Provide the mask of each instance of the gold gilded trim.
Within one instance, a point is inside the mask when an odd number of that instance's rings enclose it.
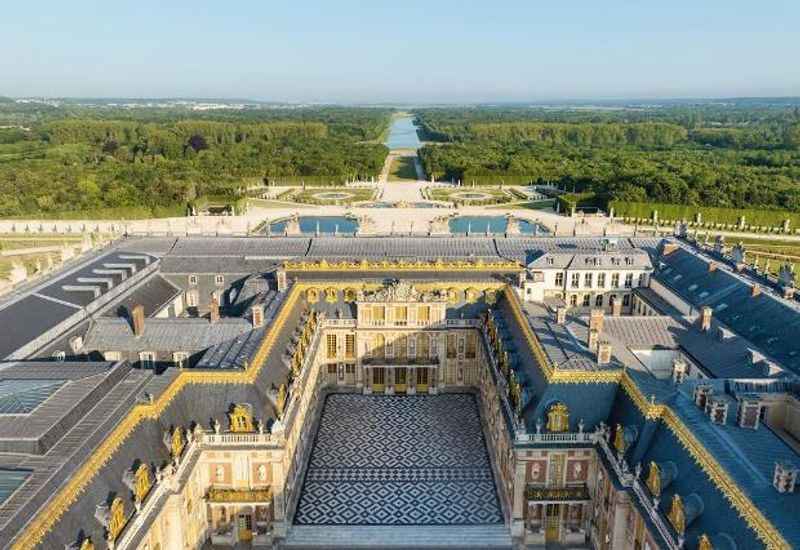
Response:
[[[313,284],[298,283],[293,286],[285,302],[261,343],[253,359],[244,372],[196,372],[183,370],[153,403],[136,405],[103,441],[89,458],[31,521],[12,546],[12,550],[28,550],[38,545],[66,511],[81,495],[94,477],[125,441],[141,421],[158,419],[171,402],[187,384],[247,384],[255,381],[289,314],[304,290],[314,287],[353,288],[353,282],[317,282]],[[663,421],[764,544],[770,550],[787,549],[791,547],[772,524],[761,513],[721,466],[668,406],[655,403],[641,392],[628,374],[619,369],[599,371],[558,371],[549,363],[538,340],[522,314],[514,289],[499,283],[490,287],[503,288],[514,316],[537,362],[538,367],[549,383],[619,383],[623,390],[647,419]],[[402,263],[405,267],[389,262],[368,262],[366,267],[354,268],[352,263],[344,262],[322,265],[318,262],[300,269],[305,262],[288,262],[287,269],[313,271],[370,270],[415,271],[438,270],[461,271],[477,271],[518,268],[518,264],[509,262],[488,264],[484,263],[456,262],[460,267],[452,266],[453,262]],[[421,290],[428,288],[444,288],[440,283],[415,285]],[[448,283],[448,288],[453,286],[464,289],[475,283]],[[376,288],[380,285],[359,285]]]
[[[285,271],[325,272],[344,271],[440,271],[459,272],[482,271],[519,271],[521,264],[511,261],[487,261],[479,259],[473,261],[459,260],[412,261],[408,260],[391,261],[387,260],[379,261],[370,261],[365,259],[360,261],[330,261],[324,260],[310,261],[305,260],[284,262]]]

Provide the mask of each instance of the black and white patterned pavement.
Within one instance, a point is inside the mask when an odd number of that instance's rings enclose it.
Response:
[[[501,523],[502,519],[475,398],[468,394],[448,394],[432,396],[376,396],[335,393],[327,398],[295,517],[295,525],[454,525]]]

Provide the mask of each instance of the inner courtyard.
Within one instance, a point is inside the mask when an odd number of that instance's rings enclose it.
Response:
[[[333,394],[326,399],[294,522],[303,525],[461,525],[501,523],[503,519],[496,493],[492,471],[482,431],[477,403],[473,394],[460,393],[436,395],[385,395]]]

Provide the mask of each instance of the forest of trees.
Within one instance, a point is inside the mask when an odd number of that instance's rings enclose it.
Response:
[[[611,200],[669,203],[744,208],[752,206],[800,211],[800,110],[791,104],[769,107],[748,105],[723,109],[717,106],[688,108],[684,106],[647,110],[546,110],[511,108],[457,109],[427,109],[416,112],[424,137],[430,142],[418,152],[427,173],[437,178],[480,184],[551,183],[571,191],[593,193],[601,203]]]
[[[35,107],[5,103],[0,110],[0,150],[0,216],[6,217],[81,211],[89,212],[147,206],[153,211],[182,212],[188,203],[205,196],[236,198],[246,185],[287,180],[340,184],[351,179],[378,176],[388,151],[385,146],[376,142],[389,123],[391,111],[382,109],[315,108],[198,113],[160,109],[101,109]]]

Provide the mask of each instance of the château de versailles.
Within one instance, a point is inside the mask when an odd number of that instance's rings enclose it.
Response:
[[[0,548],[167,550],[190,548],[327,548],[376,547],[674,549],[788,549],[800,542],[798,477],[800,441],[800,316],[790,271],[772,283],[745,263],[741,246],[726,256],[719,245],[699,242],[679,229],[666,238],[608,237],[146,237],[121,240],[3,298],[0,310]]]

